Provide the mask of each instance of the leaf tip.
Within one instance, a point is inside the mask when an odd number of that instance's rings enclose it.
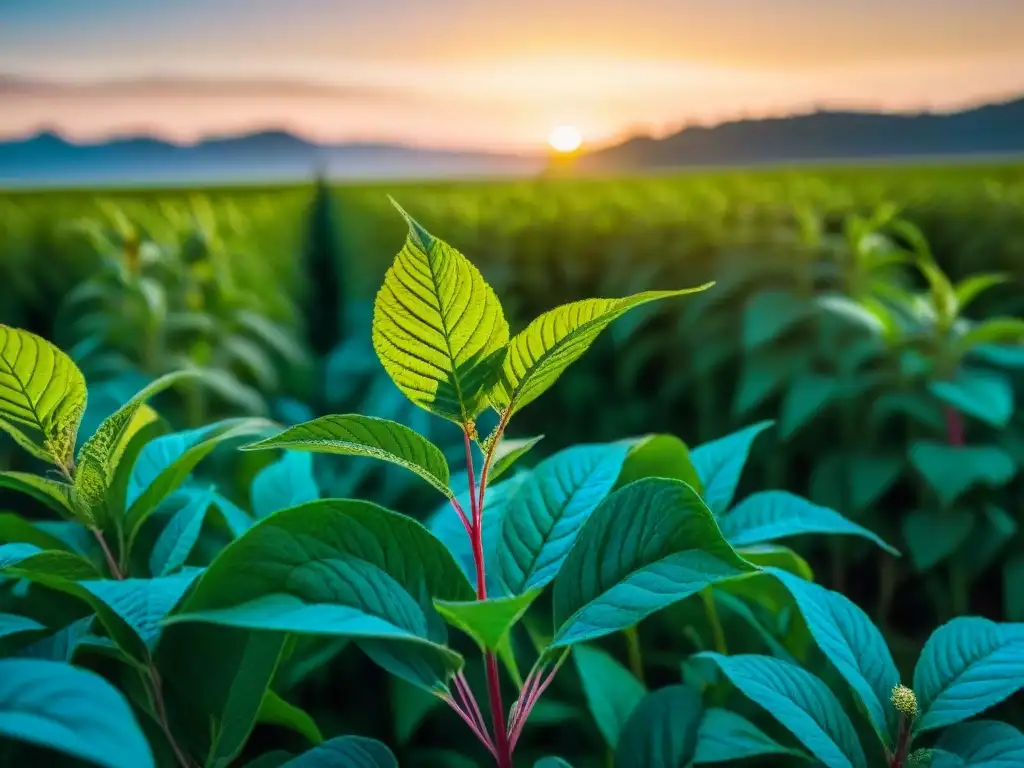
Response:
[[[390,194],[388,198],[391,203],[407,222],[409,229],[409,236],[418,247],[425,251],[430,249],[434,242],[433,236],[414,219],[401,206]]]

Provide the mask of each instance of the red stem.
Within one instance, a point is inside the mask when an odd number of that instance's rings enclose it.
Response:
[[[945,412],[947,431],[947,441],[949,445],[956,446],[961,446],[965,444],[964,425],[962,414],[950,406],[945,406]]]
[[[486,653],[486,676],[492,720],[492,729],[497,753],[496,757],[498,768],[511,768],[511,750],[505,727],[503,706],[500,689],[500,682],[496,656],[492,653]]]
[[[903,768],[911,745],[911,730],[910,723],[907,717],[901,714],[900,719],[899,733],[894,753],[890,756],[889,763],[890,768]]]
[[[100,545],[103,552],[112,577],[121,581],[124,577],[117,565],[117,562],[107,544],[101,531],[97,529],[91,529],[95,537]]]

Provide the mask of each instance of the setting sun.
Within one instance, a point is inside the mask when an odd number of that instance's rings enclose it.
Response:
[[[582,141],[582,137],[580,132],[576,127],[569,125],[561,125],[552,129],[548,139],[549,144],[555,151],[565,153],[573,152],[580,148]]]

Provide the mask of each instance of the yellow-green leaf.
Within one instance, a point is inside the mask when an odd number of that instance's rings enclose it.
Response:
[[[460,424],[469,424],[487,406],[487,394],[498,375],[510,333],[497,296],[473,264],[456,249],[434,237],[398,207],[410,226],[407,241],[388,271],[375,301],[372,331],[373,346],[384,367],[399,389],[413,402],[432,413]]]
[[[544,434],[530,438],[514,439],[516,438],[502,439],[495,450],[493,465],[490,470],[488,481],[493,482],[506,472],[524,455],[543,439]]]
[[[552,386],[564,370],[586,351],[605,327],[630,309],[657,300],[704,290],[714,284],[708,283],[699,287],[674,291],[650,291],[619,299],[589,299],[560,306],[541,315],[530,323],[524,330],[511,339],[499,379],[490,391],[490,401],[496,409],[514,413],[531,402]]]
[[[284,449],[369,457],[397,464],[417,474],[450,499],[454,495],[449,487],[449,469],[442,450],[413,430],[396,422],[379,418],[350,414],[324,416],[290,428],[273,437],[244,446],[242,450]]]
[[[995,286],[1008,282],[1009,276],[999,273],[981,273],[969,277],[956,284],[955,293],[959,310],[963,311],[974,299],[987,290]]]
[[[28,332],[0,324],[0,428],[12,436],[18,444],[39,458],[66,468],[72,465],[78,427],[85,409],[87,394],[84,377],[71,358],[45,339]]]
[[[90,509],[92,518],[101,526],[108,517],[108,499],[117,468],[129,442],[142,428],[158,419],[158,414],[145,403],[148,399],[184,379],[196,377],[201,373],[197,370],[170,373],[155,380],[142,389],[123,406],[105,420],[80,449],[74,477],[74,486],[80,501]]]
[[[28,473],[14,472],[0,472],[0,487],[6,487],[29,495],[52,509],[65,518],[72,518],[75,514],[74,492],[72,486],[61,481]]]
[[[464,632],[471,637],[486,651],[497,651],[510,630],[519,620],[543,589],[535,589],[514,597],[503,597],[471,601],[456,601],[434,600],[434,605],[440,615],[452,626]]]

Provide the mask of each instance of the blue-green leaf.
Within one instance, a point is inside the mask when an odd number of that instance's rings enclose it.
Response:
[[[783,584],[796,601],[814,641],[851,687],[864,706],[876,731],[883,740],[892,745],[897,724],[894,709],[888,704],[892,689],[901,682],[899,674],[884,638],[865,613],[855,604],[839,593],[806,581],[783,571],[772,569],[771,573]]]
[[[504,585],[513,595],[544,587],[554,579],[584,524],[598,504],[605,499],[615,484],[629,448],[625,442],[603,445],[579,445],[559,452],[541,462],[525,478],[506,504],[497,551],[497,566]]]
[[[155,576],[167,576],[184,565],[199,536],[208,510],[214,498],[212,489],[205,490],[191,489],[183,492],[184,504],[174,514],[164,528],[153,547],[149,560],[150,572]]]
[[[391,751],[381,742],[369,738],[354,736],[340,736],[325,742],[283,764],[280,768],[398,768],[398,763]]]
[[[427,439],[412,429],[397,422],[386,419],[356,414],[324,416],[290,428],[270,438],[243,447],[243,450],[260,450],[284,448],[293,450],[373,458],[400,466],[418,475],[443,494],[451,496],[449,488],[449,468],[442,451]]]
[[[1005,451],[995,446],[957,446],[931,441],[918,441],[910,445],[910,462],[933,489],[943,506],[949,506],[964,493],[976,485],[996,487],[1004,484],[1012,478],[1017,469],[1013,458]]]
[[[831,768],[866,768],[867,762],[853,725],[833,692],[817,677],[795,665],[772,657],[753,655],[726,656],[705,651],[697,656],[715,663],[730,681],[747,697],[763,708],[785,727],[820,761]]]
[[[958,756],[968,768],[1016,768],[1024,764],[1024,734],[1012,726],[1003,722],[986,720],[978,720],[955,725],[943,731],[936,746],[941,749]]]
[[[0,613],[0,638],[33,631],[46,630],[45,626],[30,618],[14,614]]]
[[[977,617],[960,617],[952,620],[935,631],[925,644],[915,669],[913,688],[917,696],[921,714],[915,722],[915,730],[919,732],[948,726],[973,716],[1004,700],[1024,686],[1024,628],[1018,624],[1001,624]]]
[[[318,499],[320,494],[313,472],[313,456],[309,453],[288,450],[284,452],[281,458],[261,470],[253,480],[251,487],[251,503],[253,512],[257,518],[263,518],[277,511]]]
[[[574,660],[579,674],[587,704],[601,734],[611,750],[616,748],[623,728],[637,706],[646,694],[646,688],[630,672],[612,657],[599,649],[579,644],[573,651]]]
[[[693,759],[694,764],[718,763],[766,755],[777,755],[798,758],[809,761],[810,757],[799,750],[783,746],[772,739],[748,720],[740,715],[725,709],[713,708],[705,711],[698,733],[696,753]]]
[[[703,713],[703,705],[700,694],[694,689],[685,685],[672,685],[652,692],[639,702],[621,730],[615,756],[614,768],[682,768],[692,763],[697,749],[698,735]]]
[[[448,674],[460,669],[461,657],[443,646],[447,636],[444,623],[433,607],[432,598],[462,602],[473,599],[474,592],[445,547],[414,520],[364,501],[325,499],[278,512],[255,525],[220,553],[172,621],[199,621],[251,629],[353,637],[382,666],[416,684],[431,687],[444,684]]]
[[[1008,380],[999,373],[961,368],[954,379],[949,381],[935,380],[929,382],[929,389],[937,397],[952,407],[989,425],[998,428],[1005,427],[1013,413],[1014,408],[1013,391]]]
[[[697,471],[703,486],[702,495],[708,505],[715,514],[722,514],[732,503],[739,480],[753,443],[757,436],[772,425],[772,421],[763,421],[721,438],[694,448],[690,453],[691,460]]]
[[[107,768],[151,768],[154,764],[152,753],[131,709],[121,693],[96,674],[58,662],[29,659],[0,659],[0,736],[37,745]]]
[[[551,645],[565,646],[599,637],[632,626],[647,616],[694,593],[708,585],[757,570],[737,555],[722,535],[712,514],[694,490],[682,481],[659,478],[640,480],[615,492],[597,507],[580,533],[554,583],[554,621],[557,633]]]
[[[258,723],[269,724],[291,729],[306,738],[311,744],[319,744],[325,741],[316,723],[308,713],[298,707],[287,702],[269,688],[264,694],[256,719]]]
[[[964,545],[975,523],[975,514],[964,510],[948,509],[944,510],[914,510],[904,515],[902,522],[902,531],[910,557],[916,569],[920,571],[928,570],[943,561]]]
[[[816,534],[853,535],[868,539],[889,553],[898,556],[899,552],[887,544],[877,535],[828,508],[820,506],[790,492],[773,490],[755,493],[740,502],[728,513],[718,518],[722,532],[735,547],[768,542],[794,535]]]
[[[552,756],[548,756],[540,759],[534,764],[534,768],[573,768],[568,762],[561,758]]]

